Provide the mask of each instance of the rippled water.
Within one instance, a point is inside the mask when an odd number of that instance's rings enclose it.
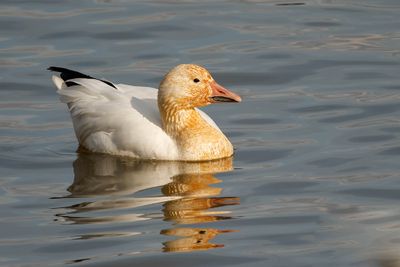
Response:
[[[322,0],[142,1],[20,1],[2,0],[0,7],[0,266],[161,266],[400,266],[400,139],[400,78],[400,3],[396,0]],[[46,68],[50,65],[64,66],[113,81],[157,87],[162,75],[175,64],[190,62],[208,67],[220,83],[242,95],[244,100],[241,104],[214,105],[205,109],[228,135],[237,149],[233,159],[201,164],[146,163],[100,155],[76,154],[77,145],[66,107],[59,102]]]

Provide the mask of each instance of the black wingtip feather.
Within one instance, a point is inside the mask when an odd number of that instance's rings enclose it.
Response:
[[[96,79],[92,77],[82,73],[72,70],[66,68],[51,66],[48,69],[48,70],[58,72],[60,72],[60,77],[65,81],[72,79],[81,78],[94,79]]]
[[[78,78],[95,79],[97,78],[95,78],[90,76],[76,71],[65,68],[53,66],[51,66],[46,69],[48,70],[61,73],[60,74],[60,78],[63,79],[68,87],[71,86],[77,85],[76,83],[72,82],[66,82],[69,80]],[[101,81],[114,88],[117,89],[115,85],[110,82],[105,80],[97,79],[97,80]]]

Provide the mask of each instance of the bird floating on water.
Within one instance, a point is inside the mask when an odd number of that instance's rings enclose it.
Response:
[[[199,107],[222,102],[241,102],[241,97],[218,84],[206,69],[200,66],[192,64],[182,64],[175,67],[168,72],[161,82],[158,90],[154,88],[112,83],[108,81],[94,78],[76,71],[58,67],[49,67],[48,70],[59,72],[60,76],[53,75],[52,79],[57,88],[61,101],[67,104],[70,112],[75,132],[80,145],[83,149],[93,152],[132,157],[141,159],[187,161],[204,161],[228,157],[233,155],[233,146],[216,124],[207,114],[198,109]]]

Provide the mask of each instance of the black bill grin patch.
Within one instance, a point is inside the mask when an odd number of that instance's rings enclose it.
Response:
[[[222,96],[214,96],[210,98],[217,102],[239,102],[235,100],[234,99]]]

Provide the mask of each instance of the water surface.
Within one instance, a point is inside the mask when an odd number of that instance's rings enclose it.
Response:
[[[400,84],[399,76],[400,4],[394,0],[344,1],[340,0],[270,1],[245,0],[207,1],[2,1],[0,7],[0,264],[4,266],[161,266],[395,266],[400,263],[400,194],[399,177]],[[234,158],[212,163],[190,164],[140,162],[103,155],[76,154],[77,145],[67,109],[59,100],[46,68],[51,65],[69,67],[100,78],[118,82],[156,87],[165,72],[175,64],[191,62],[204,65],[212,72],[219,83],[242,95],[244,101],[238,105],[214,105],[204,109],[220,126],[237,148]]]

